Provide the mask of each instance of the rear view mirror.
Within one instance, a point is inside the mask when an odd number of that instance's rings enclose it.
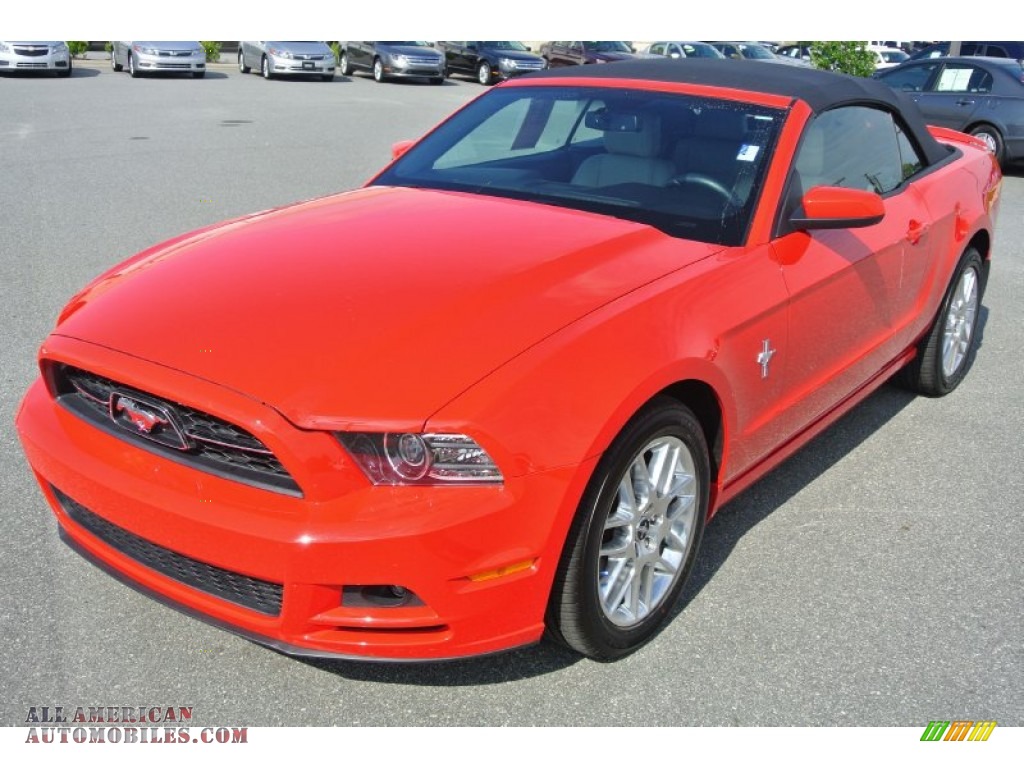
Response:
[[[585,125],[589,128],[605,132],[640,132],[640,117],[634,113],[611,112],[606,109],[599,109],[588,113],[585,118]]]
[[[414,140],[402,140],[393,144],[391,150],[392,160],[396,160],[408,150],[415,142]]]

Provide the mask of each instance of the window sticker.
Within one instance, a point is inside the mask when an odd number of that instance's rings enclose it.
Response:
[[[737,161],[752,162],[756,159],[759,152],[760,147],[756,145],[743,144],[740,149],[737,155]]]
[[[942,73],[935,90],[940,91],[954,91],[967,92],[971,75],[973,70],[970,68],[957,68],[947,67]]]

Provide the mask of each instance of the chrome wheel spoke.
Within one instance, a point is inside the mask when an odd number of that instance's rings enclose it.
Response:
[[[970,348],[978,306],[977,284],[978,276],[975,269],[967,269],[961,276],[956,286],[946,315],[941,343],[941,357],[943,374],[948,377],[954,375],[962,366]]]

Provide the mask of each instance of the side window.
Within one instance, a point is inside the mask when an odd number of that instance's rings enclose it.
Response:
[[[902,179],[905,180],[917,173],[925,166],[919,153],[910,140],[900,125],[895,123],[902,173]]]
[[[937,71],[941,64],[940,62],[932,62],[924,64],[893,71],[880,77],[892,89],[910,92],[920,92],[924,91],[933,74]]]
[[[660,55],[665,55],[665,45],[660,43],[651,46],[650,51],[651,54]]]
[[[884,194],[898,187],[905,178],[895,123],[891,115],[883,110],[859,106],[835,108],[816,117],[805,131],[795,163],[802,191],[821,185],[858,189]]]
[[[1007,53],[1006,49],[1001,46],[990,44],[986,46],[985,55],[990,57],[1009,58],[1009,54]]]
[[[957,93],[987,93],[991,91],[992,85],[992,76],[984,70],[967,64],[951,64],[945,66],[934,87],[934,92]]]

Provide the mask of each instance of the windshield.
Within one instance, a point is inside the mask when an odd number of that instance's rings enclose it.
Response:
[[[784,111],[725,100],[629,89],[544,86],[494,89],[467,106],[418,143],[378,177],[372,184],[451,190],[527,200],[590,211],[649,224],[674,236],[728,245],[742,244],[783,117]]]
[[[615,52],[624,53],[631,53],[631,49],[625,42],[619,41],[583,41],[584,50],[605,53]]]
[[[480,47],[500,50],[523,51],[528,51],[527,47],[520,42],[516,41],[484,41],[479,44]]]
[[[776,59],[777,57],[766,48],[759,45],[747,44],[740,44],[739,47],[744,57],[750,59]]]

